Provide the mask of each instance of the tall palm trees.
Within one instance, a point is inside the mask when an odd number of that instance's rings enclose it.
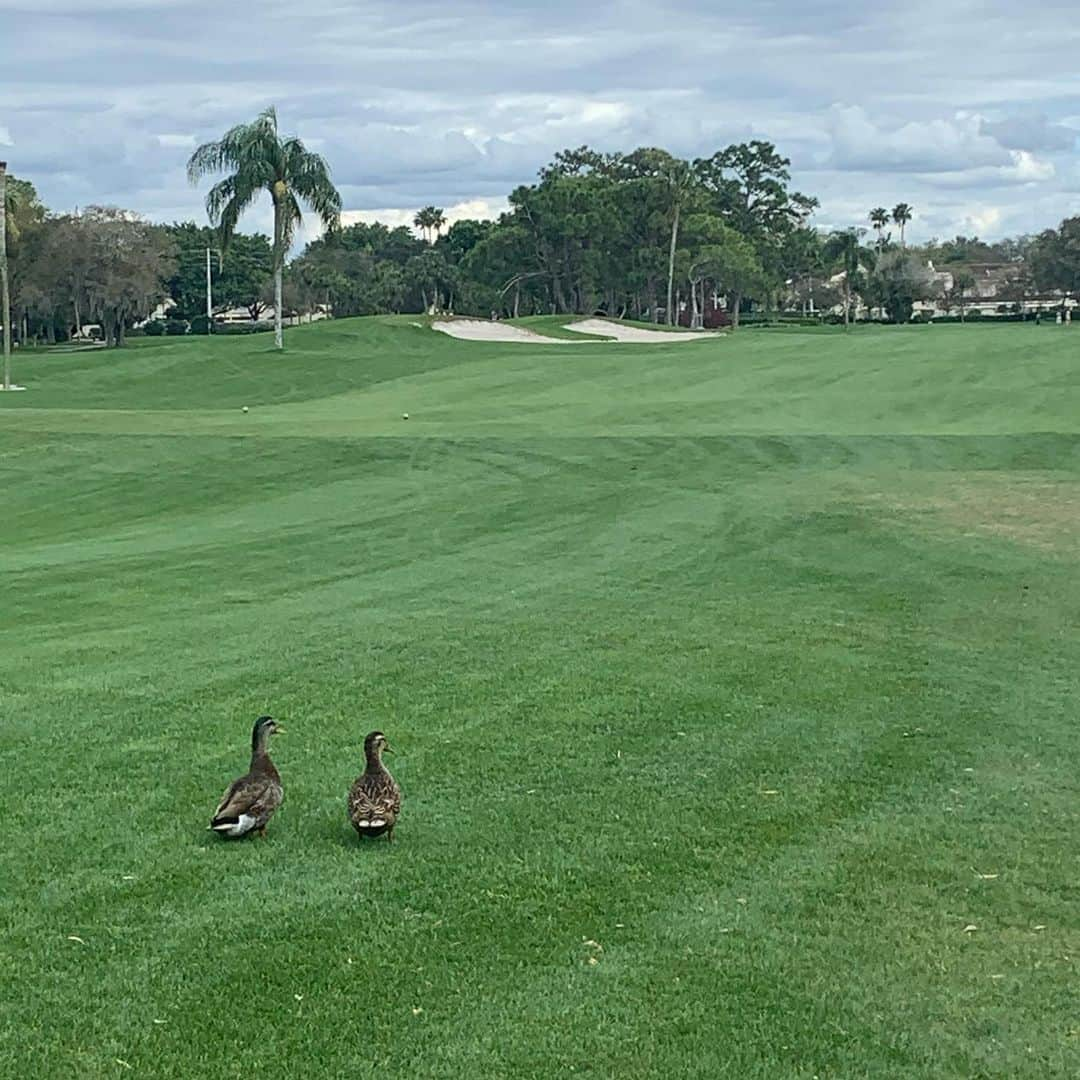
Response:
[[[902,202],[896,205],[892,211],[892,220],[900,227],[900,242],[902,247],[904,244],[904,236],[906,224],[912,220],[913,214],[913,208],[908,204]]]
[[[307,205],[320,219],[327,229],[336,229],[340,223],[341,197],[330,180],[328,166],[321,156],[310,151],[295,137],[283,138],[279,135],[276,112],[271,106],[253,122],[233,127],[219,141],[207,143],[196,150],[188,162],[188,178],[194,183],[204,176],[224,172],[230,173],[212,187],[206,198],[207,211],[212,223],[220,229],[222,251],[226,253],[240,217],[265,190],[271,196],[274,212],[273,265],[275,292],[275,346],[283,349],[282,320],[282,278],[285,259],[297,228],[302,220],[301,202]]]
[[[6,225],[8,202],[6,179],[6,162],[0,160],[0,318],[3,328],[3,389],[6,391],[11,389],[10,374],[11,332],[10,307],[10,294],[7,257]]]
[[[414,226],[421,230],[426,240],[431,244],[436,239],[447,220],[442,209],[434,206],[427,206],[418,211],[413,220]]]
[[[878,234],[877,247],[879,251],[883,249],[884,245],[884,228],[889,224],[890,218],[889,211],[883,207],[876,207],[869,212],[869,219],[871,224]]]

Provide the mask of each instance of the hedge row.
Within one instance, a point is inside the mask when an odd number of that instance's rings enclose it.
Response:
[[[273,323],[265,321],[246,323],[213,323],[203,314],[190,320],[178,319],[156,320],[149,322],[138,331],[131,331],[137,335],[142,334],[153,337],[164,336],[205,335],[211,333],[230,336],[269,332],[274,329]]]

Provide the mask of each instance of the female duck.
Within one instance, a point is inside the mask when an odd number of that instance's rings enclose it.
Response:
[[[235,839],[256,831],[260,837],[265,837],[265,828],[270,818],[283,801],[283,790],[280,777],[268,754],[269,737],[284,732],[270,716],[262,716],[255,723],[252,735],[252,752],[249,772],[235,781],[227,790],[208,828],[223,836]]]
[[[374,838],[386,833],[389,842],[400,811],[401,801],[400,788],[382,762],[382,753],[392,751],[383,732],[373,731],[366,737],[364,745],[366,767],[364,773],[355,780],[348,798],[348,813],[350,821],[360,836]]]

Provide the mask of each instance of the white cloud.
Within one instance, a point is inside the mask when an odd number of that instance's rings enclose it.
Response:
[[[95,201],[128,205],[158,219],[202,218],[202,190],[187,187],[183,168],[191,148],[275,103],[285,131],[298,134],[325,153],[348,206],[360,212],[382,207],[404,215],[428,203],[452,208],[476,199],[493,206],[565,147],[587,143],[605,151],[661,144],[686,157],[706,156],[731,141],[769,138],[791,159],[794,185],[821,198],[823,224],[864,224],[868,207],[907,201],[918,211],[908,235],[960,230],[974,208],[990,203],[1001,212],[994,229],[1044,227],[1076,209],[1075,145],[1080,116],[1075,58],[1080,39],[1074,0],[1044,0],[1039,20],[1016,33],[1016,5],[1002,0],[886,0],[856,9],[841,0],[771,0],[729,12],[706,0],[686,0],[678,18],[660,18],[639,0],[618,0],[605,8],[551,0],[543,5],[458,3],[321,0],[263,0],[253,35],[250,11],[218,0],[0,0],[5,30],[0,145],[18,145],[8,156],[13,171],[34,181],[47,204],[61,210]],[[213,26],[212,43],[191,34],[202,25]],[[48,40],[51,64],[41,65],[41,41]],[[261,210],[244,227],[262,226]]]
[[[1056,170],[1053,162],[1037,159],[1035,155],[1025,150],[1015,150],[1010,152],[1013,162],[1011,167],[1003,171],[1003,175],[1018,182],[1029,183],[1050,180],[1055,176]]]
[[[375,209],[355,210],[347,210],[342,213],[342,220],[345,225],[380,222],[391,227],[395,227],[403,225],[412,227],[414,217],[420,206],[410,207],[387,207]],[[505,199],[471,199],[443,208],[448,225],[463,219],[490,220],[496,219],[509,207]]]
[[[1055,178],[1057,171],[1053,161],[1041,159],[1026,151],[1008,151],[1009,165],[992,166],[925,174],[920,177],[923,182],[933,187],[948,189],[966,189],[979,190],[1020,185],[1031,186],[1047,182]]]
[[[987,206],[972,210],[963,218],[966,226],[965,232],[977,235],[984,235],[995,232],[1002,222],[1002,212],[1000,208],[995,206]]]
[[[196,145],[196,139],[194,135],[190,134],[177,134],[158,134],[156,137],[159,143],[162,147],[173,148],[194,148]]]
[[[1013,114],[993,119],[981,118],[981,131],[990,136],[1009,149],[1033,151],[1069,151],[1075,149],[1078,131],[1066,121],[1051,123],[1044,114],[1027,115]]]
[[[1007,165],[1010,160],[1009,151],[993,138],[982,133],[980,119],[975,116],[957,116],[953,118],[936,118],[926,121],[910,121],[888,130],[876,125],[861,106],[834,105],[829,111],[827,125],[832,141],[829,163],[835,168],[858,170],[916,172],[949,172],[977,167]]]

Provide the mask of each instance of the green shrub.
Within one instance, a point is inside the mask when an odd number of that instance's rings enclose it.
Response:
[[[272,323],[263,321],[260,322],[223,324],[218,327],[217,332],[226,335],[244,335],[268,332],[272,331],[274,328]]]
[[[165,333],[165,323],[160,320],[154,320],[147,323],[143,330],[145,334],[152,337],[161,336]]]
[[[771,312],[752,312],[740,314],[740,327],[797,326],[820,326],[823,317],[819,315],[804,315],[798,312],[785,312],[781,313]]]
[[[186,335],[189,331],[189,324],[187,320],[171,318],[165,322],[165,331],[168,336],[181,336]]]
[[[214,325],[212,320],[205,314],[200,314],[192,318],[190,322],[190,332],[195,335],[206,335],[214,332]]]

